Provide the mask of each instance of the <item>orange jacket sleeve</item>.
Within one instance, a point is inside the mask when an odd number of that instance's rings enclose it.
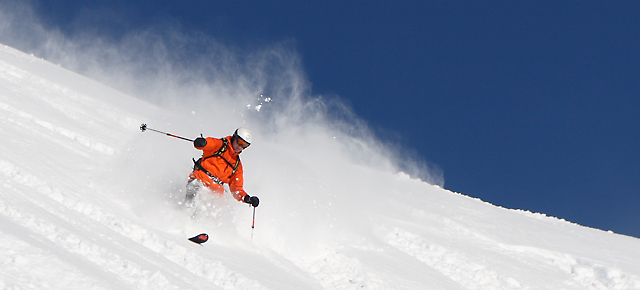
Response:
[[[210,137],[208,137],[204,140],[206,140],[206,145],[202,147],[197,147],[194,141],[194,148],[204,151],[210,151],[214,152],[219,149],[222,145],[223,142],[219,139]]]
[[[239,201],[243,201],[244,196],[249,195],[244,191],[243,186],[243,171],[242,162],[240,162],[239,166],[231,180],[229,184],[229,187],[231,192],[235,199]]]

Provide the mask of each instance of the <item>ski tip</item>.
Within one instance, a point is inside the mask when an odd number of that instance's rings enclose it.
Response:
[[[209,238],[207,234],[205,233],[201,233],[203,234],[200,234],[188,239],[188,240],[193,242],[197,244],[201,244],[206,242],[208,239]]]

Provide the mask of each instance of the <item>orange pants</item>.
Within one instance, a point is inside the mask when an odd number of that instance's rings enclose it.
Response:
[[[219,196],[223,196],[224,192],[224,187],[217,183],[209,181],[211,180],[206,180],[204,181],[197,178],[192,172],[189,176],[189,180],[187,186],[189,192],[189,184],[192,184],[194,180],[198,180],[201,184],[202,186],[197,186],[196,190],[199,190],[203,186],[208,189],[215,194]],[[194,187],[196,187],[195,185],[194,183]]]

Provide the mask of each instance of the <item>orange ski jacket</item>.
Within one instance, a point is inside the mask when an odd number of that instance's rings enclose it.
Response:
[[[203,151],[202,157],[199,161],[201,169],[196,166],[190,176],[192,178],[197,178],[207,185],[211,190],[220,195],[224,194],[224,189],[222,184],[227,183],[234,198],[239,201],[243,201],[243,197],[247,195],[243,188],[243,171],[242,164],[239,157],[239,153],[235,152],[231,143],[231,136],[219,139],[210,137],[206,137],[206,145],[203,147],[198,147],[194,144],[195,148]],[[213,180],[204,170],[205,170],[215,177]],[[219,180],[214,180],[216,178]]]

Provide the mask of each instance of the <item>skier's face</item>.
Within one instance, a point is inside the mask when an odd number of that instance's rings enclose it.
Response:
[[[233,149],[236,153],[241,153],[247,146],[248,148],[248,144],[243,140],[239,138],[234,138],[232,143]]]

